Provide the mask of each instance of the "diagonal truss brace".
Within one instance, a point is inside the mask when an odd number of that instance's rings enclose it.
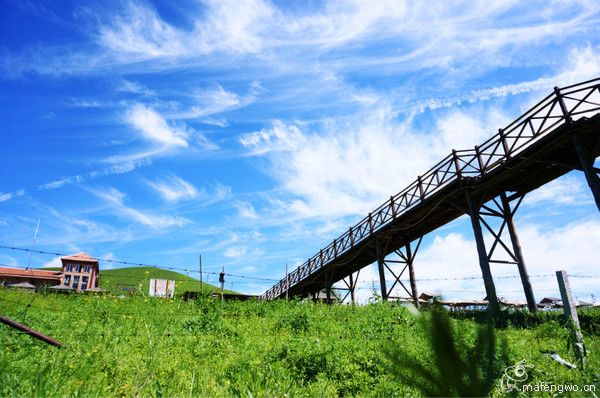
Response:
[[[333,288],[337,291],[344,292],[341,298],[340,302],[345,302],[349,297],[352,304],[356,304],[356,295],[355,295],[359,274],[360,276],[360,269],[354,273],[349,275],[341,280],[343,286],[339,287],[340,286]]]
[[[421,237],[415,241],[410,242],[403,246],[393,252],[398,257],[393,259],[385,259],[384,252],[378,241],[377,250],[377,258],[381,289],[381,295],[384,302],[390,298],[393,291],[397,286],[402,288],[418,309],[419,305],[418,295],[414,270],[414,259],[420,247],[423,238]],[[393,279],[391,280],[392,284],[388,290],[386,280],[386,274],[390,275]],[[408,275],[410,291],[407,285],[407,281],[402,279]]]
[[[503,192],[496,198],[487,203],[482,205],[477,212],[477,217],[479,222],[489,234],[492,239],[489,250],[485,250],[485,244],[482,245],[488,265],[493,263],[500,264],[507,264],[516,265],[518,269],[523,287],[529,310],[535,312],[537,308],[533,291],[529,278],[517,233],[514,223],[514,216],[519,207],[522,202],[524,195],[511,196],[512,200]],[[492,220],[500,221],[499,225]],[[508,234],[508,240],[506,240],[506,231]]]
[[[582,139],[576,133],[572,135],[572,139],[589,187],[594,197],[596,204],[600,212],[600,171],[594,167],[595,159],[594,159],[592,150],[589,146],[586,146]]]

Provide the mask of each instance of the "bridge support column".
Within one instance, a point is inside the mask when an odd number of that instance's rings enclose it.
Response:
[[[600,212],[600,178],[598,174],[600,170],[594,168],[594,164],[595,160],[593,156],[593,153],[586,148],[579,135],[575,133],[571,136],[580,162],[588,184],[594,197],[596,204]]]
[[[422,237],[417,240],[415,245],[412,241],[393,252],[399,258],[395,259],[386,259],[380,255],[381,251],[378,252],[378,262],[381,285],[381,291],[382,297],[385,301],[390,297],[394,288],[398,285],[400,285],[417,308],[419,308],[419,301],[414,269],[414,259],[418,251],[422,241]],[[393,282],[390,288],[387,290],[386,281],[386,270],[393,278]],[[410,291],[406,285],[402,280],[402,277],[407,271],[410,285]],[[400,267],[399,272],[395,272],[390,265],[399,263]]]
[[[517,264],[527,303],[529,311],[534,312],[538,311],[531,283],[528,274],[521,248],[518,236],[515,227],[513,218],[523,198],[522,195],[512,210],[510,204],[510,203],[504,191],[500,196],[501,198],[504,221],[507,225],[512,245],[515,260]]]
[[[376,256],[377,258],[379,275],[381,296],[383,301],[387,301],[388,297],[388,293],[386,285],[385,274],[385,256],[383,253],[380,242],[377,242],[376,247]]]
[[[476,208],[473,202],[470,192],[466,190],[466,197],[468,208],[468,213],[470,217],[476,243],[480,266],[486,291],[489,308],[493,316],[495,317],[499,314],[500,310],[495,288],[491,272],[488,255],[486,250],[480,223],[479,210],[479,206]]]
[[[342,283],[346,286],[341,288],[336,288],[336,290],[346,291],[344,292],[346,293],[342,296],[341,301],[342,302],[346,301],[350,295],[351,304],[352,302],[353,306],[356,302],[356,297],[355,292],[357,284],[359,273],[360,275],[360,270],[355,273],[351,274],[347,277],[342,279]]]

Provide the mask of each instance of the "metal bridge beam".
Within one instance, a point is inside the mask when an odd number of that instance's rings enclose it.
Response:
[[[505,191],[499,195],[499,200],[493,198],[489,203],[475,207],[470,193],[467,192],[467,203],[469,207],[467,212],[471,217],[479,258],[489,303],[493,312],[497,302],[494,282],[491,274],[490,263],[513,264],[517,266],[529,310],[533,312],[537,311],[537,305],[527,270],[519,239],[514,222],[514,216],[524,196],[517,193],[508,197]],[[493,239],[488,251],[483,238],[482,224]],[[510,243],[505,242],[503,234],[506,229],[508,232]],[[500,224],[496,226],[489,218],[500,219]],[[498,258],[498,252],[502,252],[508,260]],[[516,200],[516,204],[511,206],[512,200]]]
[[[378,266],[380,285],[381,296],[383,301],[387,301],[388,297],[388,291],[386,286],[385,273],[385,256],[381,247],[381,242],[377,241],[376,246],[376,254]]]
[[[340,303],[345,302],[349,297],[351,302],[354,305],[356,302],[356,298],[355,291],[357,286],[358,278],[360,273],[360,269],[356,273],[350,274],[346,277],[341,280],[345,287],[337,287],[333,288],[337,291],[345,292],[341,297]]]
[[[419,304],[417,288],[414,269],[414,259],[422,241],[422,236],[413,247],[412,241],[406,244],[393,252],[399,257],[396,259],[386,259],[383,253],[386,251],[381,248],[381,242],[377,243],[377,258],[379,271],[381,290],[381,296],[384,301],[389,299],[394,288],[398,285],[402,288],[411,299],[418,309]],[[410,286],[410,291],[402,280],[402,276],[408,271]],[[388,290],[386,283],[386,273],[393,277],[391,286]],[[399,265],[395,270],[391,267],[394,263]],[[397,268],[400,268],[399,273]]]
[[[511,209],[510,203],[505,193],[504,192],[500,195],[502,204],[503,216],[508,228],[513,250],[523,287],[529,311],[534,312],[538,311],[532,287],[526,267],[519,240],[514,223],[514,215],[522,199],[522,196],[515,207]]]
[[[586,147],[577,133],[576,133],[571,136],[580,162],[588,184],[594,197],[596,204],[600,212],[600,178],[597,169],[594,168],[594,164],[595,160],[591,150],[587,147]]]
[[[411,245],[410,243],[406,245],[407,257],[407,262],[409,273],[409,277],[413,302],[416,308],[419,308],[419,300],[416,282],[414,270],[414,256],[420,245],[422,240],[422,236],[418,242],[414,255],[411,249]]]
[[[492,276],[488,257],[483,237],[483,234],[480,222],[479,211],[480,207],[475,207],[469,190],[465,191],[468,208],[468,214],[470,217],[476,243],[480,266],[486,291],[489,308],[493,316],[495,317],[499,314],[500,310],[499,304]]]

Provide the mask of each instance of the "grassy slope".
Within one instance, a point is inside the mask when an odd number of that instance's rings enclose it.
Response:
[[[419,392],[399,382],[389,370],[389,357],[385,355],[391,344],[404,346],[409,355],[423,359],[431,366],[434,360],[416,320],[405,308],[379,304],[360,307],[319,305],[295,302],[227,302],[205,299],[189,302],[133,296],[121,299],[108,296],[38,294],[0,289],[0,313],[32,327],[55,338],[65,344],[65,349],[56,349],[0,324],[0,396],[251,396],[416,396]],[[530,329],[506,329],[498,332],[508,342],[510,365],[524,359],[535,367],[529,371],[529,381],[580,385],[594,383],[594,374],[600,367],[600,337],[586,336],[590,362],[586,371],[572,371],[542,355],[540,350],[553,350],[568,360],[573,360],[565,347],[564,330],[553,322]],[[452,320],[461,337],[471,342],[474,338],[476,326],[472,321]],[[535,396],[552,396],[546,392]]]
[[[129,267],[124,268],[105,270],[101,270],[100,277],[100,287],[114,293],[124,293],[123,287],[125,287],[138,290],[141,284],[141,290],[144,294],[148,293],[150,278],[175,280],[175,294],[180,295],[187,291],[200,291],[200,281],[174,271],[166,270],[150,267]],[[205,292],[220,292],[220,288],[206,283],[204,285]],[[226,293],[232,293],[231,291],[225,290]]]
[[[152,267],[128,267],[126,268],[112,269],[100,271],[100,287],[112,293],[122,294],[127,292],[123,288],[139,290],[141,284],[141,290],[144,294],[148,294],[149,282],[149,278],[175,280],[175,294],[180,295],[187,291],[200,291],[200,281],[174,271],[160,269]],[[204,283],[204,288],[205,292],[220,292],[220,287]],[[43,268],[46,270],[59,270],[62,268]],[[235,292],[225,289],[224,293],[235,293]]]

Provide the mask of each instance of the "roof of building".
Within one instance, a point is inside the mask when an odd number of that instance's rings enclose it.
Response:
[[[549,297],[545,297],[539,302],[542,303],[553,303],[561,301],[563,301],[559,298]]]
[[[58,271],[35,270],[33,269],[11,268],[7,267],[0,267],[0,276],[7,277],[35,278],[36,279],[52,279],[61,280],[62,273]]]
[[[61,260],[67,260],[83,262],[91,262],[96,263],[99,261],[88,254],[88,253],[84,252],[80,252],[78,253],[67,256],[65,256],[61,257]]]
[[[424,300],[430,300],[435,298],[439,298],[441,296],[439,293],[427,292],[423,292],[419,295],[419,299]]]

